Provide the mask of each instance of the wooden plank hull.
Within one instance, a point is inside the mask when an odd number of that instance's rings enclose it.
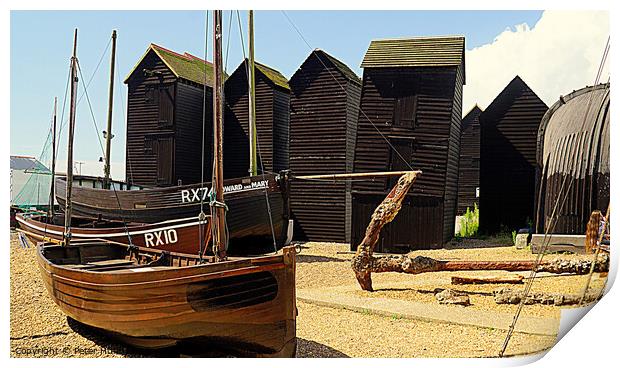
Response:
[[[72,194],[73,215],[137,223],[157,223],[175,219],[196,218],[200,212],[200,198],[204,199],[204,212],[209,212],[207,195],[211,184],[206,183],[203,185],[199,184],[159,188],[148,188],[140,190],[108,190],[92,187],[74,186]],[[282,245],[286,239],[289,214],[287,180],[277,175],[262,176],[225,180],[225,199],[228,207],[227,220],[231,240],[247,238],[261,238],[272,240],[272,225],[278,245]],[[62,209],[65,205],[66,178],[57,178],[55,196]]]
[[[126,227],[118,225],[114,227],[87,227],[86,223],[84,227],[76,226],[71,228],[72,240],[80,241],[97,239],[108,240],[119,243],[130,244],[129,238],[131,238],[131,244],[142,247],[163,250],[180,253],[199,254],[200,234],[201,229],[197,218],[188,218],[153,224],[130,224]],[[64,226],[55,224],[49,224],[45,219],[46,215],[16,215],[17,222],[20,230],[35,244],[42,241],[55,241],[59,242],[63,240]],[[202,227],[203,235],[203,241],[208,238],[209,224],[207,223]],[[93,222],[102,223],[94,220]]]
[[[132,345],[142,348],[155,348],[171,346],[182,342],[203,343],[210,348],[216,347],[237,351],[245,355],[290,356],[294,354],[296,337],[295,274],[295,256],[293,247],[286,247],[277,255],[202,264],[193,256],[173,254],[165,266],[133,265],[102,268],[78,269],[81,267],[126,259],[127,247],[104,242],[76,243],[69,247],[54,245],[39,245],[38,250],[38,264],[46,287],[55,302],[66,315],[82,323],[105,331]]]

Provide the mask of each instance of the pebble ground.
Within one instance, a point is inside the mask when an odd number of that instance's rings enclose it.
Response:
[[[505,337],[504,331],[442,323],[426,322],[362,313],[298,302],[299,315],[297,321],[298,357],[492,357],[497,355]],[[188,353],[179,350],[141,351],[124,346],[94,330],[80,324],[64,316],[49,296],[40,278],[36,260],[35,248],[20,248],[16,235],[12,232],[10,252],[10,337],[11,357],[168,357],[183,356]],[[437,287],[448,287],[478,293],[471,295],[472,308],[510,312],[517,306],[497,306],[487,294],[498,285],[456,286],[449,285],[452,274],[444,272],[416,275],[382,274],[372,275],[377,292],[369,293],[360,291],[349,265],[352,256],[347,245],[326,243],[305,243],[298,258],[297,288],[319,288],[327,286],[351,285],[349,292],[370,297],[394,298],[429,303],[436,303],[430,291]],[[423,251],[418,253],[440,259],[526,259],[534,257],[527,251],[504,247]],[[513,335],[506,355],[519,355],[543,351],[553,346],[555,337],[518,334]],[[537,278],[534,284],[534,291],[578,293],[585,281],[583,276]],[[523,315],[559,317],[559,307],[533,305],[524,307]],[[594,278],[593,288],[602,286],[602,279]],[[464,272],[457,274],[471,275],[477,272]]]

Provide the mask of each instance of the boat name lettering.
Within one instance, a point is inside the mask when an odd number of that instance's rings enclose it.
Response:
[[[178,237],[177,233],[175,229],[170,229],[168,230],[162,230],[144,234],[145,240],[145,244],[147,247],[151,247],[170,244],[176,243],[178,241]]]
[[[197,188],[185,189],[181,191],[181,203],[187,203],[201,201],[207,201],[210,188],[203,187],[201,188]],[[235,184],[224,186],[224,193],[229,193],[242,191],[247,190],[263,189],[268,187],[268,180],[262,180],[253,182],[249,184]]]

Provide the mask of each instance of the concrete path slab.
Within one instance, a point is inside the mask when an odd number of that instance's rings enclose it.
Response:
[[[496,329],[507,331],[514,318],[513,314],[485,311],[444,305],[423,303],[384,298],[367,298],[349,294],[351,286],[316,289],[300,289],[296,291],[298,300],[308,303],[330,307],[341,308],[364,313],[370,313],[387,316],[434,322],[438,322]],[[519,332],[538,335],[556,336],[559,330],[559,319],[555,318],[530,317],[521,315],[515,328],[515,332]]]

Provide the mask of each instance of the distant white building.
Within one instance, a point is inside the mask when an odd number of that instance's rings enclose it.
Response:
[[[51,182],[51,171],[33,156],[12,156],[10,158],[10,204],[22,207],[44,206],[49,204],[49,193]]]

